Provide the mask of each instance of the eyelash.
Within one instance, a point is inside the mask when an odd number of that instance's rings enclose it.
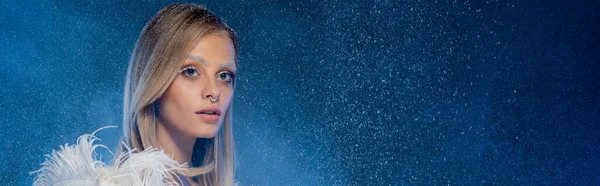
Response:
[[[179,72],[187,78],[196,78],[200,73],[198,69],[196,67],[192,66],[187,66],[185,67],[179,71]],[[224,74],[230,75],[229,76],[229,78],[225,80],[221,79],[222,80],[229,83],[234,81],[235,79],[235,75],[233,72],[229,71],[224,71],[217,74],[217,78],[219,78]],[[192,70],[194,71],[189,73],[195,73],[191,75],[188,75],[188,70]]]
[[[200,72],[199,71],[198,69],[193,66],[187,66],[185,67],[178,72],[180,73],[186,77],[189,78],[194,78],[198,76]],[[194,73],[196,74],[190,75],[187,74],[188,70],[193,70],[193,74]]]
[[[217,74],[218,79],[219,78],[224,74],[225,74],[229,75],[229,79],[228,80],[224,80],[222,81],[229,82],[233,82],[235,79],[235,74],[233,72],[229,71],[222,71],[224,72],[219,72],[221,73]]]

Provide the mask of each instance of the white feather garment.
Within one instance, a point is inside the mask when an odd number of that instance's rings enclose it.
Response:
[[[110,166],[105,165],[102,161],[96,160],[96,156],[95,149],[99,147],[107,148],[100,144],[94,144],[95,140],[100,140],[94,135],[97,131],[91,134],[86,134],[79,137],[76,144],[72,145],[66,144],[60,147],[60,151],[53,151],[51,155],[46,155],[47,158],[40,169],[30,172],[30,174],[37,174],[35,179],[33,185],[37,186],[56,185],[98,185],[102,186],[119,185],[125,185],[138,186],[147,185],[151,186],[178,185],[178,180],[173,180],[174,178],[179,179],[174,172],[182,170],[185,166],[180,164],[161,151],[155,148],[149,148],[141,152],[130,149],[116,156],[114,165]]]

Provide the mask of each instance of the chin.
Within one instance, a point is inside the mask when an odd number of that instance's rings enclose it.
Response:
[[[203,123],[199,126],[195,127],[191,133],[194,136],[198,138],[211,138],[215,137],[219,130],[219,125],[211,124],[207,124]]]

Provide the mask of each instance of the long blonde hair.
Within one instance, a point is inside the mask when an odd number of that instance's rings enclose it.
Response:
[[[175,78],[180,67],[191,50],[202,36],[212,33],[221,34],[231,39],[235,50],[235,62],[237,66],[238,45],[236,33],[218,17],[210,11],[201,6],[192,4],[182,4],[176,3],[162,9],[146,24],[137,41],[129,63],[124,90],[123,119],[123,133],[122,142],[117,151],[123,152],[127,146],[140,151],[150,147],[157,147],[156,131],[157,117],[157,109],[154,104],[163,94]],[[180,173],[186,176],[194,176],[201,184],[208,185],[232,185],[235,170],[234,147],[231,119],[232,104],[230,104],[224,116],[224,122],[221,128],[214,138],[206,139],[197,138],[191,161],[194,166]]]

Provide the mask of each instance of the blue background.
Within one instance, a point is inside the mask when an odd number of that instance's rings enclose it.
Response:
[[[243,185],[447,185],[600,185],[600,4],[596,1],[459,1],[447,2],[429,1],[409,2],[375,1],[307,1],[303,2],[269,1],[259,2],[201,1],[237,31],[240,39],[240,55],[237,90],[234,100],[234,129],[237,145],[238,168],[236,179]],[[136,39],[146,22],[160,9],[171,2],[146,2],[106,1],[86,2],[46,1],[1,1],[0,6],[0,185],[30,185],[34,178],[26,172],[38,169],[48,153],[66,143],[73,144],[79,135],[90,133],[103,126],[120,124],[123,86],[127,63]],[[110,149],[116,146],[119,129],[105,129],[99,135]]]

